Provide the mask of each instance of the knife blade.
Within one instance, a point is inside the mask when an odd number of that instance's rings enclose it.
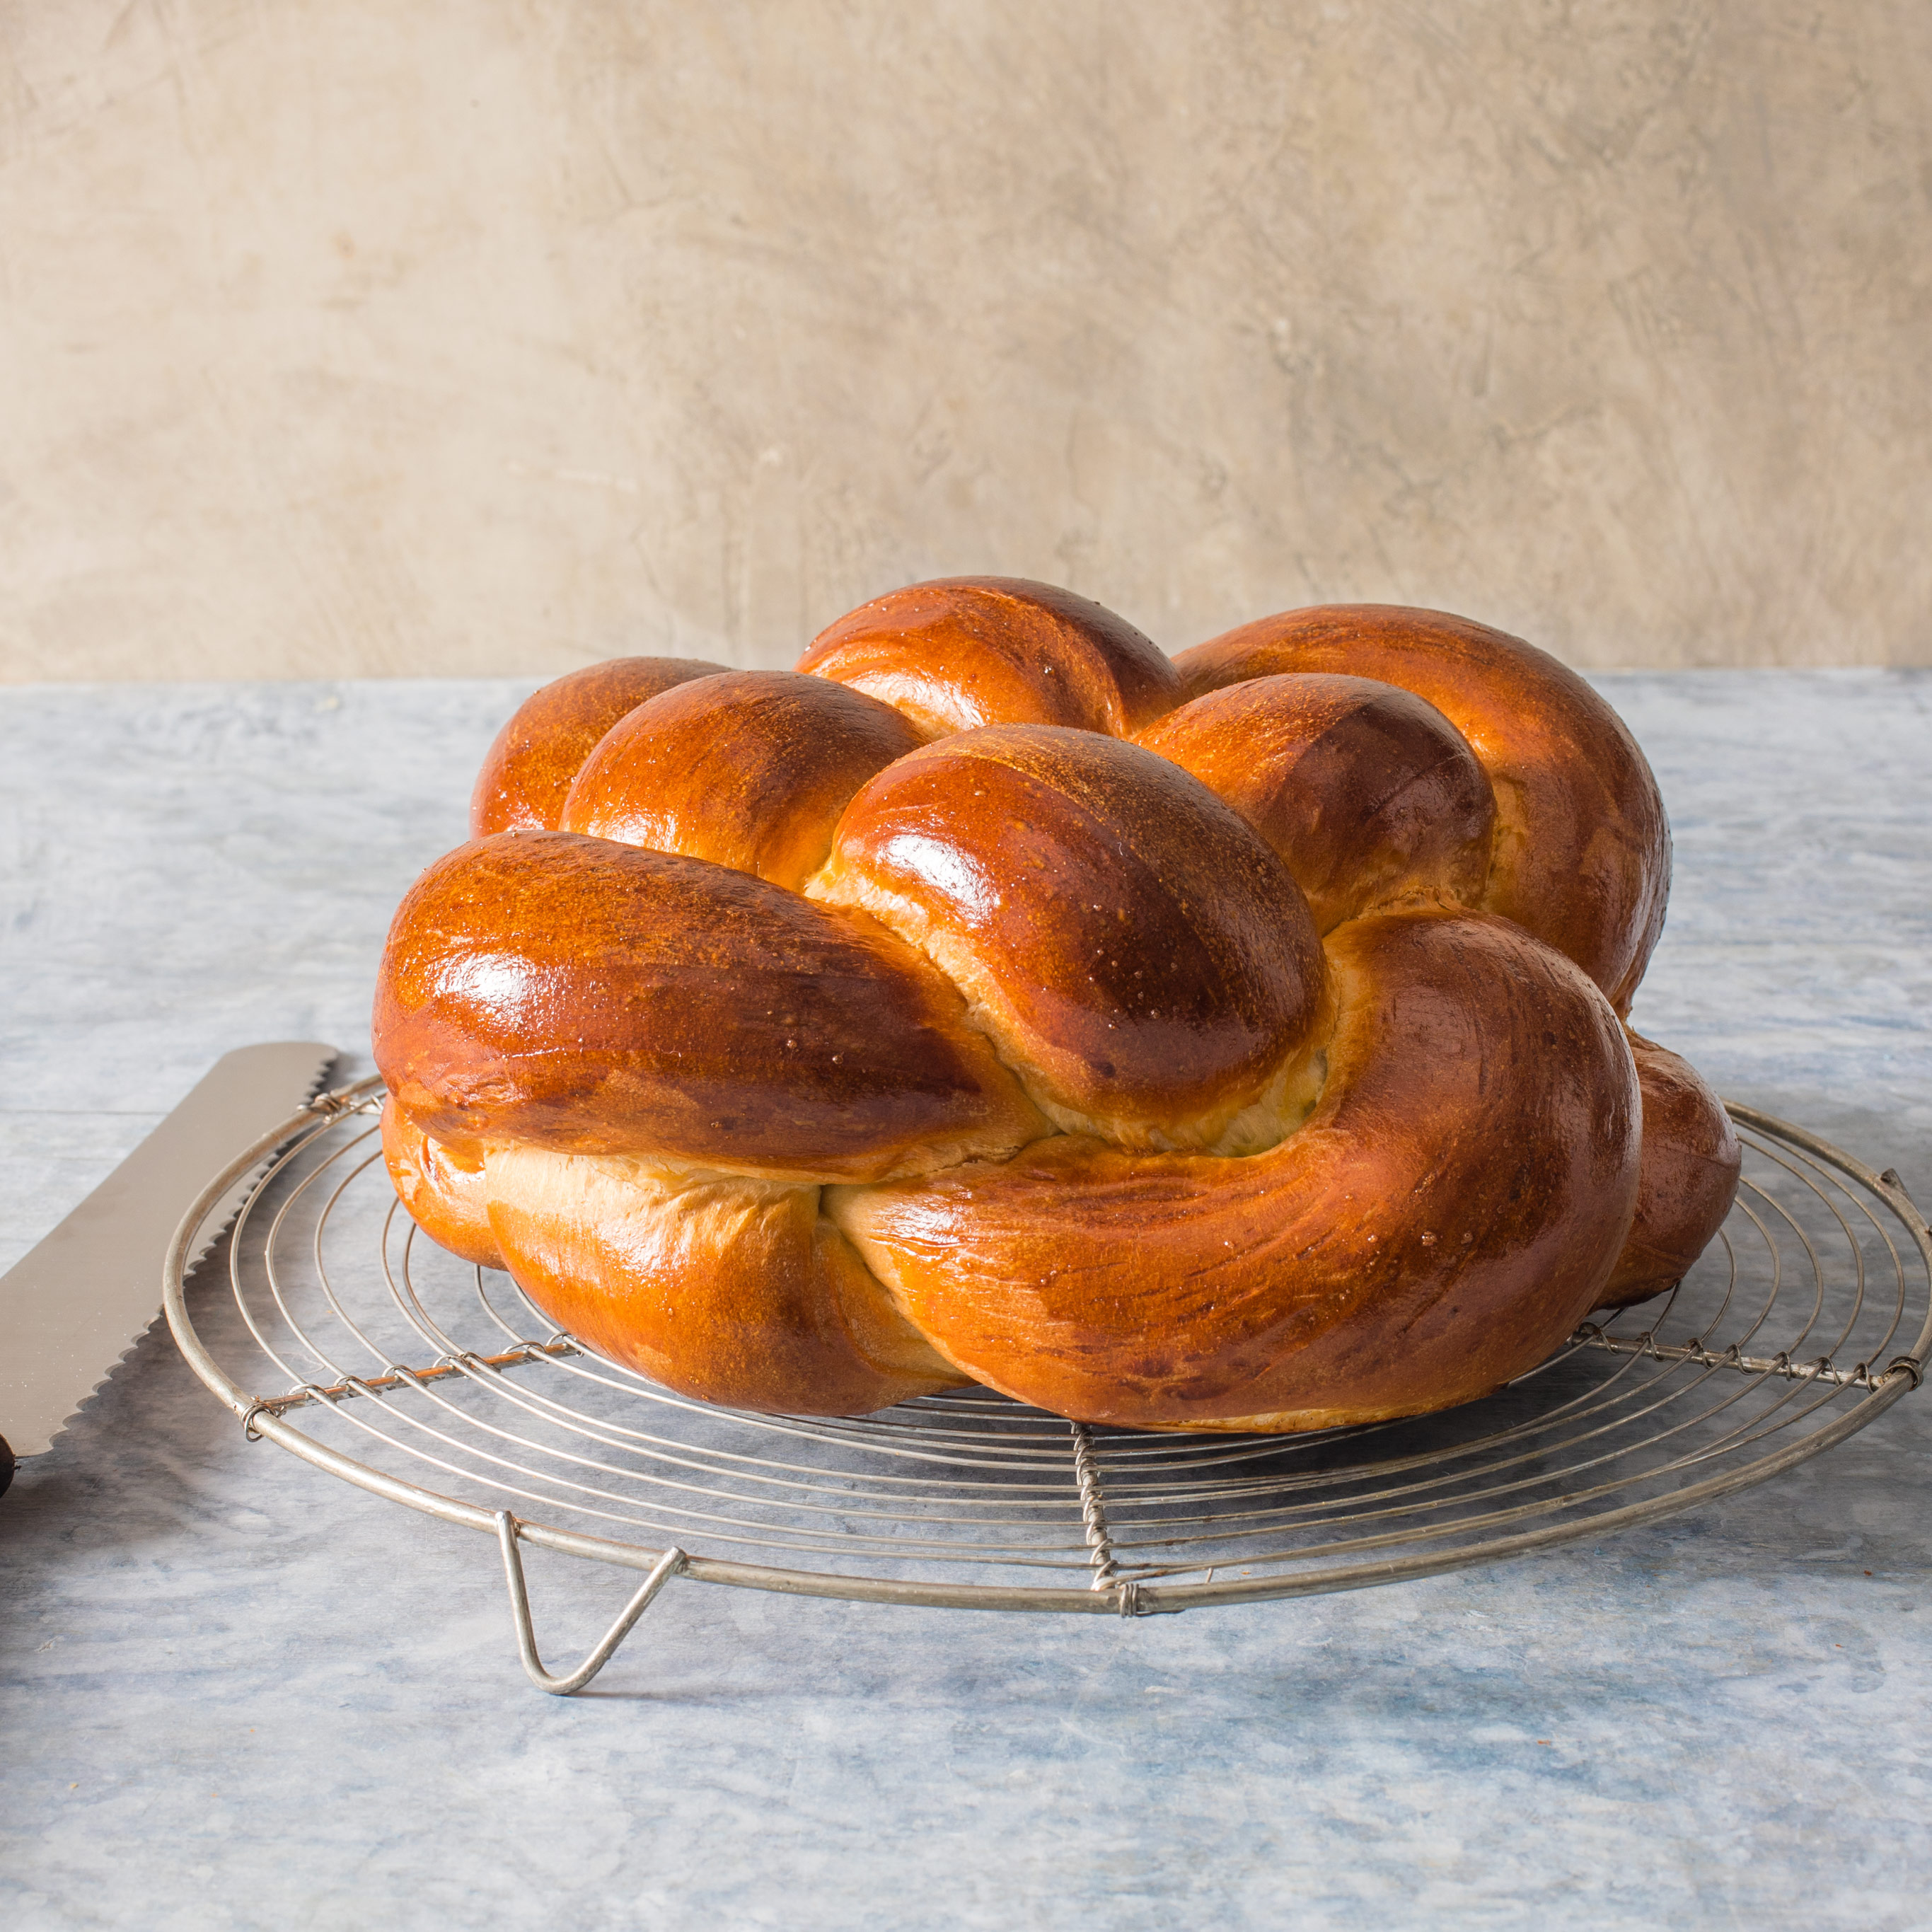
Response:
[[[0,1279],[0,1489],[11,1472],[12,1458],[42,1454],[158,1315],[161,1268],[183,1210],[214,1174],[305,1103],[318,1088],[338,1053],[320,1042],[276,1042],[244,1047],[225,1054],[186,1096],[89,1196]],[[194,1260],[213,1244],[260,1176],[248,1175],[203,1221]]]

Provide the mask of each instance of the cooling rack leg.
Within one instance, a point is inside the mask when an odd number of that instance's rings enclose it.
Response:
[[[536,1688],[556,1696],[570,1695],[586,1685],[604,1666],[668,1580],[684,1566],[686,1553],[675,1546],[667,1549],[610,1629],[575,1670],[562,1676],[549,1672],[542,1664],[535,1638],[525,1574],[520,1555],[517,1520],[508,1511],[498,1511],[495,1517],[520,1654],[526,1674]]]

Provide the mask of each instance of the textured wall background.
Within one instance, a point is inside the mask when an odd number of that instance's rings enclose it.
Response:
[[[1441,604],[1516,628],[1584,664],[1932,661],[1932,8],[1923,0],[1439,0],[1261,6],[1229,0],[968,0],[914,8],[853,0],[0,0],[0,676],[28,678],[543,671],[624,649],[784,663],[815,629],[863,597],[919,575],[981,568],[1057,578],[1115,606],[1173,649],[1267,609],[1344,596]]]

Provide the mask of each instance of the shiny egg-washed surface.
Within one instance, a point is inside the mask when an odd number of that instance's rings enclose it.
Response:
[[[1465,620],[1382,607],[1335,607],[1264,620],[1171,660],[1112,613],[1051,587],[982,578],[912,586],[840,620],[788,674],[624,659],[546,687],[505,728],[477,788],[475,841],[430,868],[397,914],[378,990],[375,1049],[393,1097],[383,1138],[398,1190],[425,1232],[473,1262],[503,1268],[560,1325],[674,1390],[746,1409],[855,1414],[972,1382],[1078,1420],[1151,1427],[1298,1431],[1436,1410],[1484,1395],[1543,1360],[1592,1309],[1656,1294],[1683,1274],[1728,1208],[1739,1155],[1724,1114],[1690,1067],[1621,1024],[1662,922],[1669,832],[1643,757],[1603,700],[1544,653]]]

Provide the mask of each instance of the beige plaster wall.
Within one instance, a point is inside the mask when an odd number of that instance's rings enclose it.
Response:
[[[1173,649],[1270,608],[1342,596],[1438,604],[1502,622],[1586,664],[1931,661],[1932,7],[1926,0],[1390,0],[1385,4],[792,0],[0,0],[0,676],[6,679],[543,671],[623,650],[785,663],[815,629],[866,596],[920,575],[985,569],[1058,579],[1115,606]]]

